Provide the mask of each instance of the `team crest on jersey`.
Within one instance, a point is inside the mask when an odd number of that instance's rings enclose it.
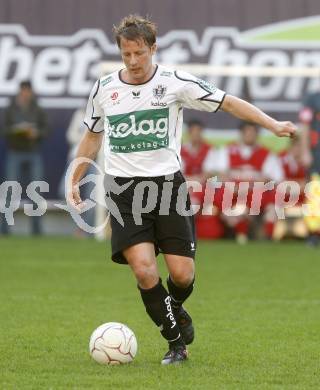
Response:
[[[151,105],[154,106],[160,106],[164,107],[168,104],[164,102],[160,102],[161,98],[162,100],[165,95],[167,90],[167,87],[163,85],[160,84],[154,88],[153,89],[153,95],[157,100],[157,102],[151,102]]]
[[[156,99],[159,100],[163,98],[166,92],[167,88],[164,86],[160,84],[158,86],[153,89],[153,94]]]

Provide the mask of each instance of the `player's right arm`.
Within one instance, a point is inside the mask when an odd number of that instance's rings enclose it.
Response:
[[[88,129],[84,135],[80,142],[75,160],[73,162],[72,176],[69,179],[68,187],[69,185],[68,198],[68,203],[80,211],[82,207],[82,203],[79,188],[79,183],[86,172],[90,161],[94,161],[100,149],[102,143],[104,131],[104,113],[99,101],[99,96],[100,80],[98,80],[93,87],[89,97],[84,122]],[[86,161],[81,161],[82,159]]]
[[[73,160],[74,167],[72,170],[72,175],[70,179],[68,195],[68,203],[80,211],[82,207],[82,201],[80,195],[79,187],[79,183],[85,174],[91,161],[94,161],[96,158],[101,146],[103,138],[103,132],[95,133],[88,130],[84,135],[79,145],[77,155],[74,161]],[[86,160],[81,162],[81,159]]]

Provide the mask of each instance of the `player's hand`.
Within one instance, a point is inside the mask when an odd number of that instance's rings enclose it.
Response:
[[[81,198],[80,196],[80,192],[79,187],[76,183],[75,185],[72,185],[71,189],[68,193],[67,198],[67,202],[68,204],[79,212],[81,212],[82,208],[84,207],[84,203]]]
[[[292,122],[288,121],[277,121],[275,125],[271,130],[273,133],[279,137],[293,137],[296,133],[298,129],[297,128]]]
[[[26,130],[26,134],[28,138],[33,140],[38,138],[38,130],[32,127],[31,127],[27,129]]]

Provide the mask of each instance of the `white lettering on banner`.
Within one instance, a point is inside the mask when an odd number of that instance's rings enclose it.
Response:
[[[96,77],[98,73],[92,65],[94,63],[96,63],[101,60],[102,52],[95,47],[93,43],[89,41],[74,51],[74,56],[73,61],[74,67],[71,73],[68,88],[71,95],[86,95],[88,90],[92,89],[92,79]],[[89,78],[86,77],[88,74]]]
[[[256,97],[254,99],[272,99],[280,95],[283,90],[284,90],[286,81],[285,77],[275,77],[269,78],[267,82],[263,81],[263,78],[259,77],[248,77],[249,93]],[[261,51],[255,54],[252,59],[252,66],[276,66],[280,67],[289,65],[289,59],[286,53],[282,52],[278,50],[264,50],[266,51]]]
[[[214,43],[211,52],[209,59],[209,63],[213,65],[219,66],[228,65],[246,65],[248,61],[248,54],[245,52],[240,50],[230,49],[230,44],[227,40],[221,39]],[[236,76],[231,76],[227,81],[224,87],[226,91],[231,94],[235,95],[239,94],[237,92],[242,90],[244,81],[244,79]],[[210,78],[211,83],[217,86],[222,88],[222,78]]]
[[[311,78],[307,80],[301,77],[293,77],[288,80],[288,84],[286,90],[284,91],[284,95],[285,99],[292,100],[299,100],[301,97],[301,91],[303,91],[304,85],[306,82],[306,90],[310,90],[315,89],[315,84],[319,81]],[[298,67],[302,67],[307,66],[316,68],[320,68],[320,50],[316,51],[298,51],[293,54],[293,63]]]
[[[85,97],[89,94],[93,84],[93,80],[98,77],[99,62],[102,56],[102,52],[91,41],[85,42],[74,50],[67,47],[49,47],[39,51],[37,55],[34,55],[32,48],[20,45],[15,38],[11,36],[3,37],[0,28],[0,95],[15,95],[22,80],[30,79],[34,87],[36,93],[40,96],[52,96],[56,97],[63,96],[70,96]],[[55,105],[48,103],[49,108]],[[65,106],[65,98],[61,106]],[[75,101],[77,107],[80,101]]]
[[[53,108],[69,108],[79,106],[88,95],[95,79],[100,75],[102,59],[119,60],[119,52],[116,44],[111,43],[103,31],[98,29],[83,29],[72,35],[67,36],[57,35],[30,35],[23,26],[14,24],[0,24],[0,95],[7,97],[13,96],[17,92],[20,82],[25,79],[31,80],[43,106]],[[260,36],[285,31],[288,37],[290,31],[311,27],[320,22],[320,16],[314,16],[272,24],[240,33],[236,28],[222,27],[206,27],[200,39],[194,30],[173,30],[158,38],[158,50],[155,61],[175,64],[193,62],[218,66],[233,65],[258,67],[263,66],[279,66],[320,68],[320,39],[312,38],[303,40],[296,38],[297,34],[289,40],[273,39],[260,39]],[[315,78],[281,76],[277,78],[257,76],[247,78],[249,91],[253,101],[271,110],[279,111],[284,110],[291,111],[295,110],[303,95],[317,86]],[[225,89],[228,93],[241,96],[246,78],[237,76],[219,76],[210,79],[216,86]],[[5,101],[1,99],[0,104],[2,107]],[[164,105],[164,103],[158,102],[154,105]],[[142,127],[140,131],[149,131]]]
[[[71,58],[67,49],[63,48],[50,48],[44,50],[39,54],[38,59],[34,66],[33,76],[33,85],[36,93],[41,93],[42,90],[45,90],[47,95],[63,95],[65,92],[65,79],[70,71],[71,67]]]
[[[12,37],[8,37],[0,39],[0,95],[12,95],[16,93],[18,85],[21,81],[30,77],[31,72],[34,58],[33,53],[29,48],[25,47],[19,47],[15,46],[16,40]],[[10,69],[11,65],[15,65],[15,69],[14,73],[10,76]]]

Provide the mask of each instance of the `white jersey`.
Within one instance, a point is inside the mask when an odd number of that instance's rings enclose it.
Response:
[[[156,66],[153,77],[148,81],[142,84],[130,84],[121,80],[121,72],[115,72],[100,79],[96,82],[91,92],[86,110],[85,123],[90,131],[97,132],[105,132],[104,142],[105,170],[109,175],[124,177],[132,177],[136,176],[149,177],[161,176],[174,173],[180,169],[181,161],[180,155],[183,117],[183,108],[191,108],[204,111],[218,111],[226,93],[212,85],[185,72],[176,71],[162,66]]]

